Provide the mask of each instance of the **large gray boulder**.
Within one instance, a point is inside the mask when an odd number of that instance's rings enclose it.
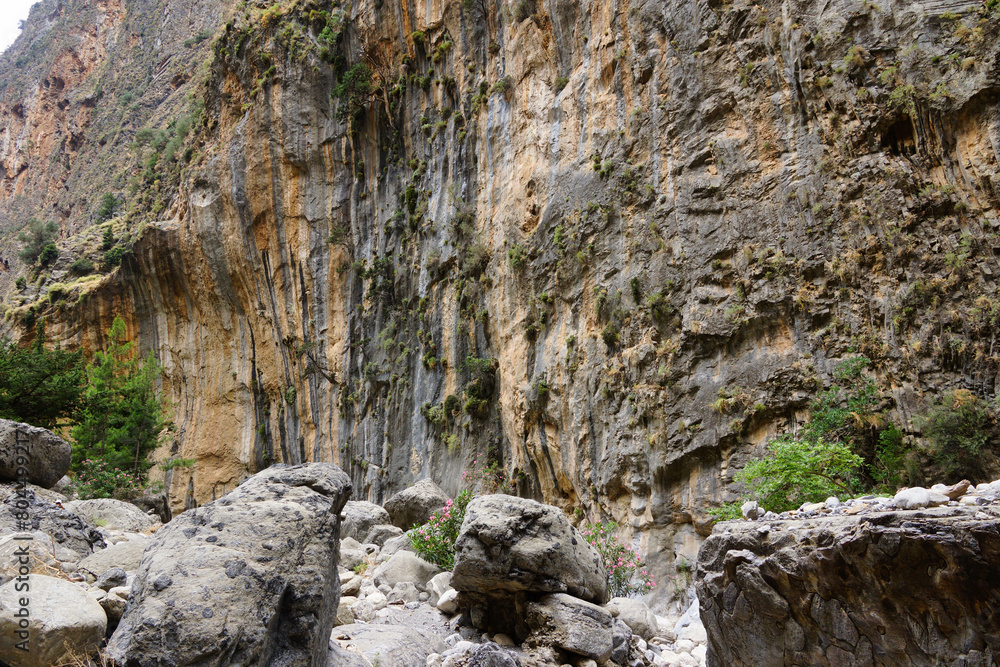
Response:
[[[439,567],[426,561],[410,551],[400,551],[376,568],[373,574],[373,580],[376,586],[386,585],[392,588],[397,584],[403,582],[413,582],[420,590],[425,590],[427,584],[433,577],[442,571]]]
[[[251,477],[225,496],[204,506],[184,512],[158,531],[147,549],[132,588],[133,597],[108,645],[108,655],[123,667],[149,667],[164,665],[268,665],[325,667],[328,642],[338,606],[340,585],[337,569],[340,512],[352,488],[348,476],[332,464],[312,463],[294,466],[276,465]]]
[[[570,523],[558,508],[531,500],[505,495],[490,495],[476,498],[469,504],[456,544],[456,556],[451,585],[458,591],[499,596],[505,596],[520,592],[545,593],[566,593],[590,602],[601,604],[608,601],[608,577],[600,555]]]
[[[147,514],[134,504],[119,500],[107,498],[99,499],[75,500],[65,504],[66,508],[84,517],[97,526],[131,532],[142,532],[153,526],[158,521]]]
[[[53,487],[69,470],[72,453],[71,446],[66,442],[48,430],[22,423],[0,419],[0,481],[18,481],[23,477],[25,481],[47,488]]]
[[[0,587],[0,657],[12,667],[51,667],[55,665],[70,664],[64,661],[72,656],[88,656],[96,652],[105,636],[107,617],[100,604],[81,587],[65,580],[32,573],[26,582],[11,581]],[[17,644],[26,640],[28,650],[21,650]],[[21,619],[26,619],[27,627],[21,627]],[[26,583],[27,590],[15,590]]]
[[[22,490],[4,485],[0,490],[3,495],[0,507],[0,535],[21,532],[42,533],[51,550],[54,546],[54,555],[59,561],[75,562],[87,557],[96,549],[105,548],[105,543],[99,531],[86,519],[62,506],[60,501],[51,492],[37,491],[37,487],[27,486]]]
[[[965,506],[773,522],[763,531],[759,523],[727,522],[719,524],[700,549],[695,583],[709,646],[708,664],[734,666],[792,664],[991,665],[1000,657],[1000,576],[1000,535],[996,517]]]
[[[362,543],[372,528],[377,525],[391,524],[388,513],[379,505],[366,501],[348,501],[342,511],[341,537],[354,539]]]
[[[609,658],[613,650],[612,615],[604,608],[562,593],[543,596],[536,602],[527,602],[527,623],[532,629],[533,643],[553,645],[570,652],[602,662]]]
[[[354,664],[349,657],[346,661],[343,655],[351,653],[364,656],[368,661],[356,663],[360,665],[381,665],[385,667],[425,667],[427,657],[433,653],[442,653],[448,648],[443,639],[437,634],[428,630],[398,625],[372,624],[353,624],[336,627],[332,635],[334,646],[331,650],[330,667]],[[337,657],[346,662],[336,662]]]
[[[449,499],[442,489],[430,479],[424,479],[417,482],[412,486],[393,495],[384,503],[384,507],[387,512],[393,525],[405,530],[426,523],[435,512],[442,509]]]
[[[642,600],[633,598],[615,597],[606,605],[606,609],[614,616],[622,621],[636,634],[648,641],[658,633],[658,624],[655,615]]]
[[[110,568],[119,567],[127,571],[136,571],[139,567],[145,550],[153,538],[133,534],[128,540],[124,540],[106,548],[98,550],[78,563],[78,569],[85,570],[98,577]]]

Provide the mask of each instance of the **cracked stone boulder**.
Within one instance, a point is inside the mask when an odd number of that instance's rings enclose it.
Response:
[[[101,498],[97,499],[76,500],[66,503],[66,508],[86,518],[97,525],[101,525],[106,528],[132,532],[141,532],[153,526],[157,521],[134,504],[110,498]]]
[[[523,626],[525,600],[550,593],[565,593],[588,602],[602,604],[608,601],[607,573],[599,554],[592,548],[558,508],[527,499],[499,494],[477,497],[469,504],[456,544],[456,556],[451,585],[460,593],[459,606],[472,612],[473,619],[483,621],[476,624],[495,632],[513,633],[522,639],[529,629]]]
[[[608,660],[614,647],[612,630],[613,620],[611,614],[603,608],[566,594],[551,594],[543,597],[536,602],[527,602],[527,622],[534,630],[533,638],[536,643],[550,644],[570,652],[601,662]]]
[[[70,467],[72,451],[69,444],[48,430],[18,422],[0,419],[0,481],[19,481],[19,468],[24,469],[25,481],[47,488],[53,487],[66,473]]]
[[[339,601],[340,587],[337,565],[339,538],[339,515],[352,489],[348,476],[332,464],[312,463],[294,466],[276,465],[251,477],[225,496],[204,506],[184,512],[158,531],[146,550],[132,589],[133,597],[109,643],[108,654],[123,667],[151,667],[155,665],[326,665],[326,652]]]
[[[341,538],[353,538],[359,542],[363,542],[367,535],[374,526],[390,524],[389,514],[379,505],[366,501],[348,501],[342,511],[342,517]]]
[[[384,667],[425,667],[428,656],[434,653],[443,653],[447,647],[443,638],[430,630],[389,624],[353,624],[338,627],[333,633],[330,648],[330,667],[345,665],[380,665]],[[350,655],[363,656],[365,660],[359,662]]]
[[[961,664],[969,667],[994,664],[1000,655],[1000,569],[1000,533],[997,514],[973,509],[941,507],[929,509],[768,523],[726,522],[718,525],[699,551],[696,585],[703,623],[708,634],[708,665],[782,665]]]
[[[62,506],[60,500],[52,493],[31,485],[19,490],[16,485],[0,485],[0,536],[20,532],[41,533],[40,537],[56,560],[67,562],[78,562],[106,545],[99,531],[83,517]]]
[[[435,512],[442,509],[449,499],[442,489],[430,479],[424,479],[417,482],[412,486],[393,495],[384,504],[384,508],[388,513],[392,524],[404,530],[426,523]]]
[[[97,650],[105,636],[107,617],[100,604],[78,585],[62,579],[32,573],[26,582],[11,581],[0,587],[0,656],[13,667],[49,667],[53,665],[76,664],[71,662],[72,656],[86,656]],[[18,649],[18,645],[25,640],[27,650]],[[27,627],[22,627],[21,620],[26,620]]]

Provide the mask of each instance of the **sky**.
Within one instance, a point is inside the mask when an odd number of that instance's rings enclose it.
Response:
[[[6,50],[7,47],[11,45],[19,34],[20,30],[18,26],[19,22],[26,19],[29,13],[30,7],[38,0],[3,0],[3,6],[0,10],[0,51]]]

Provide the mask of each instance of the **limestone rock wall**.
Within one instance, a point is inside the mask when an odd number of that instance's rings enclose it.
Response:
[[[996,17],[974,4],[922,2],[528,2],[514,3],[252,3],[212,14],[219,31],[204,46],[203,108],[176,191],[149,210],[124,263],[83,298],[58,310],[44,300],[45,281],[18,294],[11,274],[0,275],[0,289],[11,304],[47,315],[55,338],[93,348],[116,311],[162,363],[177,430],[157,456],[195,458],[195,466],[164,473],[174,509],[210,501],[271,462],[333,461],[351,474],[357,497],[377,501],[427,475],[454,494],[472,463],[496,463],[522,494],[559,505],[579,518],[618,520],[659,572],[679,558],[691,561],[711,522],[705,510],[732,496],[730,476],[774,434],[792,429],[839,359],[861,352],[872,358],[884,405],[904,424],[941,390],[964,387],[991,399],[996,393],[997,202]],[[362,61],[373,65],[383,85],[346,116],[345,72]],[[8,326],[25,331],[15,311]]]

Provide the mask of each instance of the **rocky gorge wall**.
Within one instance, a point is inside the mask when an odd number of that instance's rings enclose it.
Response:
[[[79,210],[52,205],[100,192],[100,181],[70,182],[25,201],[15,194],[48,178],[68,159],[71,174],[99,149],[79,155],[32,139],[44,125],[42,79],[6,97],[27,100],[24,124],[8,123],[4,135],[4,255],[13,255],[20,223],[51,210],[64,228],[59,263],[24,290],[13,283],[24,267],[0,275],[10,330],[30,336],[29,320],[45,315],[53,339],[94,350],[116,311],[163,366],[176,429],[157,460],[195,459],[161,473],[175,511],[212,500],[271,462],[333,461],[350,474],[356,497],[378,501],[425,476],[455,494],[473,461],[497,463],[522,494],[554,503],[579,518],[619,521],[658,572],[694,557],[712,522],[705,510],[732,498],[731,476],[775,434],[793,429],[839,360],[860,353],[871,358],[883,407],[913,436],[912,418],[945,389],[965,388],[989,400],[996,396],[997,200],[996,17],[978,4],[957,2],[521,2],[201,3],[187,10],[192,23],[174,28],[180,5],[164,0],[104,7],[104,23],[58,53],[93,51],[95,64],[123,50],[138,16],[162,16],[134,44],[161,44],[143,63],[173,54],[172,66],[199,76],[163,77],[151,64],[140,120],[121,129],[118,172],[124,211],[108,223],[130,243],[121,267],[98,279],[78,280],[61,303],[50,284],[67,278],[73,254],[98,257],[99,226]],[[195,103],[175,167],[142,168],[149,149],[126,149],[141,127],[166,128]],[[81,106],[75,94],[114,72],[84,68],[54,103]],[[344,86],[357,63],[371,66],[378,89]],[[3,56],[5,73],[29,47],[21,42]],[[68,1],[58,5],[66,17],[81,9]],[[185,45],[204,29],[215,37]],[[97,128],[92,115],[73,122]]]

